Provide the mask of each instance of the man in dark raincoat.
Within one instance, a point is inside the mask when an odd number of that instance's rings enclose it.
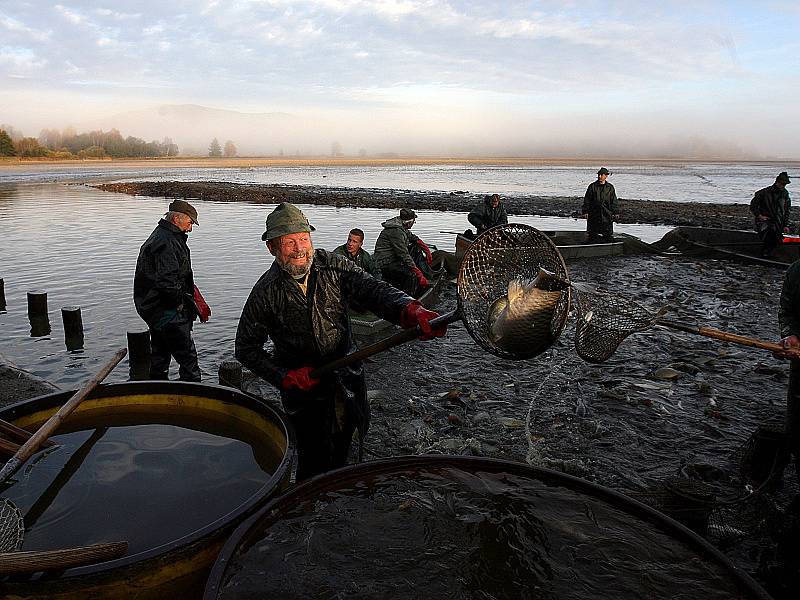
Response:
[[[495,226],[508,224],[508,220],[505,208],[499,195],[495,194],[485,196],[484,200],[473,209],[468,216],[468,220],[476,229],[478,235]]]
[[[381,278],[380,271],[377,266],[374,259],[370,253],[363,249],[363,244],[365,236],[364,231],[358,228],[354,228],[349,233],[347,242],[335,248],[333,252],[350,260],[376,278]]]
[[[796,261],[787,269],[781,293],[778,315],[782,347],[796,351],[800,351],[800,261]],[[789,386],[787,397],[786,420],[786,428],[787,450],[793,454],[799,483],[800,481],[800,359],[791,359]]]
[[[290,203],[282,203],[266,218],[266,230],[262,237],[275,260],[254,286],[243,309],[236,336],[235,351],[237,359],[254,373],[279,389],[283,406],[297,434],[298,454],[298,480],[345,465],[355,429],[362,443],[369,424],[369,411],[363,367],[360,362],[341,368],[319,380],[312,377],[313,370],[351,352],[354,345],[347,308],[353,300],[381,317],[405,328],[421,327],[424,339],[444,335],[446,327],[431,329],[430,320],[438,316],[404,293],[373,277],[347,259],[321,249],[314,250],[310,233],[314,230],[300,210]],[[264,347],[269,338],[275,347],[270,354]]]
[[[197,210],[185,200],[174,200],[168,207],[169,212],[160,221],[148,239],[141,247],[137,262],[134,281],[134,302],[137,312],[149,327],[151,342],[151,379],[167,379],[171,356],[179,363],[179,378],[185,381],[200,381],[201,377],[195,345],[191,335],[194,319],[199,316],[202,322],[207,321],[211,312],[194,284],[190,253],[187,243],[188,234],[197,223]]]
[[[785,186],[791,182],[787,172],[781,172],[776,178],[774,184],[756,191],[750,205],[750,210],[755,218],[755,228],[762,242],[762,256],[769,258],[776,246],[781,243],[784,232],[788,232],[789,217],[791,204],[789,194]]]
[[[410,231],[416,220],[417,214],[412,209],[402,208],[399,215],[382,223],[383,228],[376,242],[374,257],[385,281],[414,297],[419,297],[430,285],[428,279],[432,274],[431,266],[433,261],[431,251],[422,240]]]
[[[586,191],[581,212],[582,217],[587,219],[587,242],[596,243],[601,241],[608,242],[613,241],[613,222],[618,217],[617,204],[617,199],[613,185],[606,181],[610,173],[607,168],[603,167],[597,171],[597,180],[589,185]]]

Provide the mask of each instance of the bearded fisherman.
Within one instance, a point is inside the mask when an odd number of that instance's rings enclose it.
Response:
[[[439,314],[423,308],[419,302],[388,284],[374,278],[345,258],[321,249],[314,250],[310,234],[314,229],[300,210],[290,203],[281,203],[268,215],[262,239],[275,260],[254,286],[245,304],[238,327],[235,346],[236,357],[245,366],[280,390],[282,404],[297,435],[298,463],[297,480],[346,465],[354,431],[358,430],[361,447],[369,424],[369,411],[363,366],[360,362],[339,369],[319,379],[312,378],[313,370],[353,351],[354,345],[347,308],[352,301],[381,317],[404,328],[421,327],[423,340],[444,335],[447,326],[433,328],[429,322]],[[269,353],[263,346],[270,339],[275,348]]]

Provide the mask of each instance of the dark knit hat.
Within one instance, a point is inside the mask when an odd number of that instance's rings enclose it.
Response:
[[[412,209],[402,208],[400,211],[400,217],[401,221],[410,221],[416,219],[417,217],[416,213]]]
[[[776,178],[776,182],[784,183],[787,184],[791,182],[787,172],[784,171],[779,174]]]

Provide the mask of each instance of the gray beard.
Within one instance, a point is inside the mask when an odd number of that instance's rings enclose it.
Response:
[[[313,250],[307,260],[306,264],[302,265],[296,265],[281,261],[276,256],[276,260],[282,269],[293,278],[303,278],[309,271],[313,262]]]

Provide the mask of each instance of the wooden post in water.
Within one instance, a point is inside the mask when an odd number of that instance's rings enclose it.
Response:
[[[150,379],[151,356],[150,333],[147,328],[143,331],[128,331],[127,334],[129,369],[129,380],[134,381]]]
[[[43,290],[32,290],[27,293],[28,316],[31,326],[31,337],[42,337],[50,334],[51,330],[49,319],[47,303],[47,292]]]
[[[0,311],[5,311],[7,307],[6,303],[4,285],[4,279],[0,277]]]
[[[27,298],[28,314],[29,318],[38,317],[48,317],[47,292],[43,290],[32,290],[27,293]]]
[[[61,309],[65,335],[65,343],[68,350],[73,351],[83,349],[84,345],[84,334],[81,313],[81,308],[78,306],[66,306]]]
[[[241,389],[243,376],[242,365],[237,361],[234,360],[230,361],[225,361],[220,364],[218,372],[218,380],[220,385]]]

